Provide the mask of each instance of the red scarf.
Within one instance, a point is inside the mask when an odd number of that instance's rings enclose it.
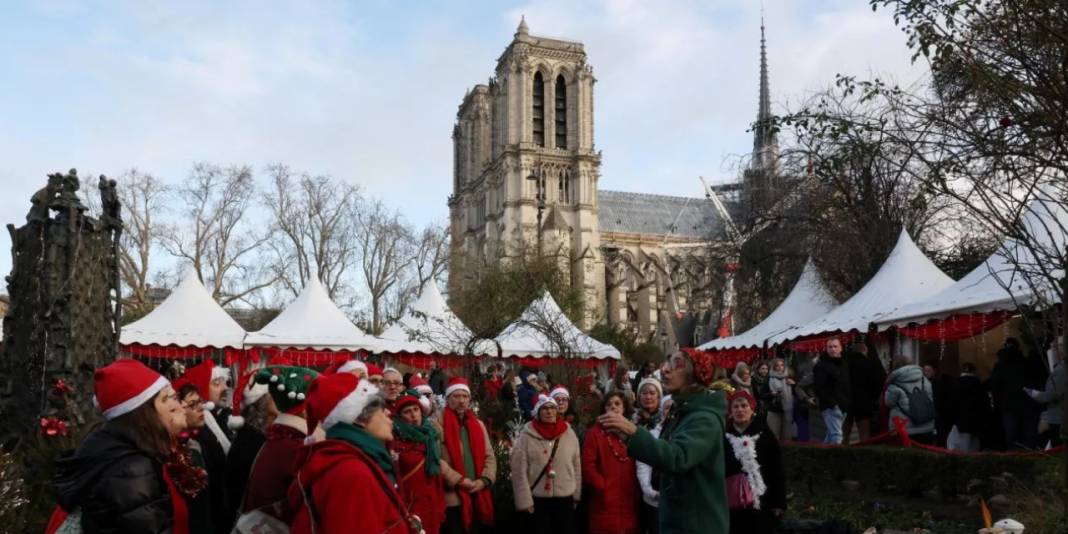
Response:
[[[543,439],[548,440],[554,440],[566,431],[569,425],[562,419],[558,419],[552,424],[543,422],[539,419],[536,419],[531,422],[532,426]]]
[[[466,473],[461,437],[460,420],[452,409],[446,409],[443,414],[444,442],[454,468],[466,478],[475,480],[480,477],[485,465],[485,434],[476,417],[467,412],[463,420],[463,424],[467,431],[470,451],[474,461],[476,473]],[[493,506],[492,493],[488,488],[473,494],[458,488],[456,492],[461,500],[461,511],[465,530],[470,530],[474,520],[472,509],[472,498],[477,499],[478,522],[490,526],[493,522]]]

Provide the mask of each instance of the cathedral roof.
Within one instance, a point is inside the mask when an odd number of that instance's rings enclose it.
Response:
[[[664,235],[688,238],[705,239],[715,238],[722,234],[723,225],[711,202],[703,198],[682,197],[603,190],[598,190],[598,219],[601,232],[607,232]]]

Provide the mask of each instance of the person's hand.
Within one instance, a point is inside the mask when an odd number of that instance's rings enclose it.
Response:
[[[466,478],[464,478],[456,485],[461,489],[465,491],[471,492],[475,485],[475,481],[470,480]]]
[[[814,407],[818,406],[815,400],[816,399],[811,398],[807,399],[807,403],[811,406]]]
[[[472,482],[471,489],[467,490],[471,493],[476,493],[486,488],[486,482],[480,479]]]
[[[622,414],[611,413],[609,414],[604,414],[598,417],[598,422],[608,430],[621,434],[628,437],[632,435],[636,432],[637,426],[632,422],[625,418]]]
[[[791,386],[796,385],[796,381],[792,378],[787,378],[786,383]]]
[[[1024,391],[1030,398],[1035,399],[1039,396],[1039,391],[1030,388],[1024,387],[1023,389]]]
[[[532,506],[524,510],[523,511],[529,514],[533,514],[534,512],[534,506]]]

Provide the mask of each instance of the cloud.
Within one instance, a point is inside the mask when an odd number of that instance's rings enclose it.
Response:
[[[134,166],[173,182],[180,180],[194,161],[264,165],[276,162],[357,182],[419,224],[444,218],[452,181],[451,127],[464,90],[491,77],[496,59],[510,41],[520,15],[525,14],[533,34],[582,40],[595,73],[596,144],[604,153],[601,188],[699,196],[698,174],[721,182],[737,175],[731,163],[752,147],[747,129],[756,112],[760,5],[752,0],[575,2],[550,0],[501,5],[493,1],[440,3],[416,10],[402,4],[330,2],[233,3],[117,3],[90,10],[78,3],[54,1],[16,10],[0,22],[0,68],[13,79],[0,89],[0,212],[16,223],[28,207],[29,195],[44,184],[44,174],[71,167],[114,175]],[[767,0],[765,4],[773,100],[781,105],[829,84],[837,71],[864,75],[876,69],[909,81],[920,74],[889,15],[852,0]],[[10,268],[7,256],[0,257],[0,272]]]

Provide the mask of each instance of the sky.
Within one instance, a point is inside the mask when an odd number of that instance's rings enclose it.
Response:
[[[497,58],[510,42],[522,14],[533,35],[582,41],[595,74],[595,144],[603,153],[601,189],[701,197],[700,175],[715,183],[735,180],[739,159],[752,148],[752,135],[746,131],[756,115],[761,2],[757,0],[552,0],[515,2],[498,0],[444,1],[108,1],[45,0],[26,2],[0,1],[0,222],[22,224],[32,193],[45,185],[47,173],[77,168],[80,174],[117,176],[134,167],[174,184],[183,179],[195,161],[252,165],[256,170],[280,162],[313,174],[326,174],[358,184],[418,225],[448,219],[446,200],[452,188],[452,126],[465,90],[491,77]],[[773,110],[796,109],[806,96],[831,84],[836,73],[886,77],[906,84],[924,75],[924,67],[911,64],[905,38],[886,11],[873,12],[866,0],[763,0]],[[10,270],[9,234],[0,231],[0,274]]]

